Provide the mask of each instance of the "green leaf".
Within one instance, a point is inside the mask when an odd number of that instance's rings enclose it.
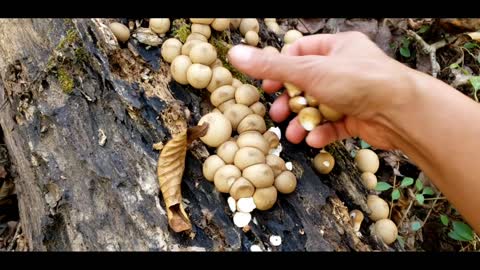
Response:
[[[391,196],[393,201],[398,200],[400,197],[400,192],[398,188],[396,188],[392,191]]]
[[[415,186],[417,190],[417,191],[421,191],[423,188],[423,183],[418,179],[417,178],[415,185]]]
[[[410,44],[410,42],[411,42],[409,38],[405,37],[403,37],[402,42],[402,47],[406,47],[408,48]]]
[[[411,54],[410,51],[408,47],[401,47],[400,49],[400,53],[403,57],[408,58],[412,55]]]
[[[428,187],[425,187],[423,190],[422,194],[425,195],[433,195],[435,194],[432,188]]]
[[[364,140],[360,140],[360,145],[362,149],[370,148],[371,146],[366,142]]]
[[[421,194],[416,194],[416,199],[420,204],[424,204],[424,196]]]
[[[397,239],[401,247],[404,249],[405,242],[402,236],[398,235],[397,234]]]
[[[469,79],[471,84],[475,90],[476,91],[480,90],[480,76],[474,76]]]
[[[454,231],[450,231],[448,234],[449,237],[455,240],[462,241],[471,241],[466,239],[465,239],[459,235]]]
[[[409,177],[404,177],[402,181],[400,186],[402,187],[406,187],[412,185],[414,183],[414,179]]]
[[[440,215],[440,220],[443,225],[448,226],[449,220],[447,216],[443,214]]]
[[[415,221],[411,223],[411,227],[413,231],[417,231],[422,227],[419,221]]]
[[[428,25],[423,25],[418,31],[419,34],[422,34],[426,32],[430,29],[430,26]]]
[[[454,63],[449,66],[450,69],[454,69],[459,68],[459,64],[458,63]]]
[[[384,191],[388,190],[393,187],[389,184],[390,183],[380,181],[379,183],[378,181],[375,189],[377,191]]]
[[[473,232],[469,225],[459,221],[452,221],[453,229],[454,232],[461,237],[469,241],[473,240]]]
[[[476,47],[480,48],[480,46],[478,44],[470,42],[468,42],[464,44],[464,48],[468,49],[472,49]]]

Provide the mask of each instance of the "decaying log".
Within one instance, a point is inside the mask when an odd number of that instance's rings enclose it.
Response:
[[[362,227],[363,237],[358,238],[349,223],[348,211],[356,208],[366,212],[366,191],[360,183],[359,175],[349,154],[341,144],[334,144],[327,148],[336,158],[336,166],[330,175],[317,175],[310,165],[315,151],[303,145],[293,145],[282,139],[284,160],[293,162],[298,181],[298,188],[293,194],[280,196],[274,208],[268,211],[253,213],[254,221],[246,232],[234,225],[226,200],[227,196],[216,191],[211,183],[202,178],[201,164],[211,150],[197,141],[188,151],[182,186],[185,208],[192,223],[192,231],[188,233],[175,233],[170,229],[156,174],[158,152],[151,147],[154,143],[166,141],[179,131],[180,115],[190,115],[188,122],[192,127],[208,109],[208,98],[204,92],[171,82],[168,65],[162,63],[158,48],[147,49],[133,40],[119,48],[106,26],[108,20],[92,19],[5,19],[0,21],[0,105],[0,121],[16,175],[16,184],[22,224],[31,250],[249,250],[253,243],[269,250],[389,250],[369,234],[368,225],[372,223],[367,219]],[[280,235],[283,243],[276,248],[268,241],[271,235]]]

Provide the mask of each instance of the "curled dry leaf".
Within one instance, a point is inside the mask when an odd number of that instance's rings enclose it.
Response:
[[[157,167],[157,173],[160,185],[160,188],[166,205],[168,222],[173,231],[178,232],[189,230],[192,228],[190,220],[184,209],[182,204],[181,185],[182,178],[185,167],[185,158],[188,144],[197,138],[203,136],[208,129],[208,125],[204,125],[194,127],[179,133],[166,143],[160,155]]]

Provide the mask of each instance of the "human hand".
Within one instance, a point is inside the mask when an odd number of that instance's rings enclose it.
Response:
[[[292,83],[318,100],[320,104],[324,104],[346,115],[341,121],[325,123],[308,132],[300,125],[297,116],[288,124],[286,138],[293,143],[300,143],[304,138],[311,147],[320,148],[337,140],[359,136],[373,146],[384,149],[391,149],[395,147],[398,134],[392,131],[392,122],[413,99],[416,80],[419,74],[388,56],[363,34],[358,32],[344,32],[336,34],[322,34],[303,37],[292,44],[285,55],[268,52],[255,48],[241,45],[233,47],[229,52],[229,61],[240,71],[258,79],[264,79],[263,88],[268,93],[272,93],[282,88],[283,82]],[[289,97],[285,91],[271,106],[270,115],[275,122],[282,122],[290,116],[290,110],[288,104]]]

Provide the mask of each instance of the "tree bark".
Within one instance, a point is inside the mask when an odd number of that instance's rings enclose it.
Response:
[[[154,143],[167,141],[177,130],[176,121],[186,108],[190,113],[189,125],[193,126],[208,109],[208,96],[203,92],[171,82],[168,64],[162,63],[158,48],[146,49],[132,39],[127,46],[118,47],[107,26],[106,20],[94,19],[5,19],[0,21],[0,109],[0,122],[15,172],[21,220],[30,250],[239,250],[248,251],[253,243],[269,250],[312,250],[327,251],[340,250],[392,250],[371,236],[368,230],[369,221],[367,216],[362,226],[363,237],[357,237],[349,223],[348,210],[359,209],[367,215],[366,198],[367,192],[361,184],[358,172],[343,144],[333,144],[327,148],[336,159],[335,169],[328,175],[317,175],[310,164],[315,151],[304,145],[293,145],[282,139],[284,160],[293,162],[298,181],[298,188],[292,195],[281,195],[273,210],[253,212],[254,221],[247,232],[234,226],[226,201],[227,196],[216,191],[212,183],[202,177],[202,162],[212,150],[198,142],[191,147],[187,155],[182,187],[182,193],[193,227],[191,233],[175,233],[169,228],[156,174],[156,165],[159,153],[151,148]],[[283,243],[276,248],[269,243],[270,235],[280,235]]]

